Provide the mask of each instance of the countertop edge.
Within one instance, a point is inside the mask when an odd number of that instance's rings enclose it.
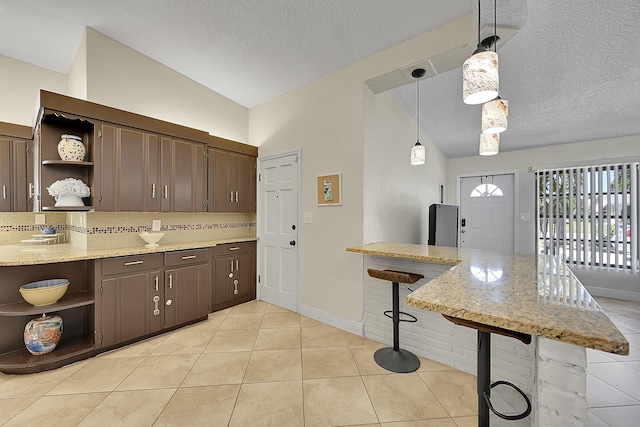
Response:
[[[83,249],[68,243],[57,244],[40,247],[16,245],[10,245],[0,246],[0,266],[15,266],[36,265],[107,258],[134,255],[154,254],[182,250],[208,248],[223,244],[230,244],[257,241],[257,237],[233,238],[191,242],[168,244],[162,244],[156,248],[137,247],[129,247],[105,249]],[[1,254],[2,250],[18,253],[31,254],[32,258],[13,259],[7,260],[2,258]]]

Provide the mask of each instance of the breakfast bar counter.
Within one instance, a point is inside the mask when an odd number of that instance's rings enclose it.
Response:
[[[451,269],[407,296],[407,305],[462,319],[617,354],[627,355],[629,351],[628,342],[584,287],[564,263],[557,263],[553,257],[530,255],[508,255],[470,249],[391,243],[377,243],[368,245],[347,248],[347,251],[382,257],[397,258],[451,265]]]
[[[388,283],[368,276],[367,269],[385,269],[424,275],[424,279],[405,289],[402,310],[417,318],[417,322],[401,328],[401,346],[414,353],[479,376],[476,359],[480,348],[473,330],[460,325],[506,331],[507,337],[495,334],[490,365],[492,380],[506,380],[516,384],[533,401],[533,411],[522,421],[527,425],[552,425],[585,426],[587,418],[586,385],[586,348],[622,355],[629,355],[629,343],[566,264],[551,256],[490,253],[482,250],[382,242],[346,248],[348,252],[363,254],[364,308],[363,321],[365,336],[387,344],[390,340],[390,324],[381,312],[388,310],[389,288]],[[527,344],[510,338],[512,333],[531,335],[531,343]]]

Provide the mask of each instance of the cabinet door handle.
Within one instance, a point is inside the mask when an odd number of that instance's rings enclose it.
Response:
[[[33,197],[34,193],[34,187],[33,183],[29,183],[28,188],[28,197],[31,198]]]
[[[151,187],[151,198],[154,199],[155,199],[156,185],[157,184],[152,184]]]
[[[238,267],[238,259],[236,259],[235,262],[235,266],[236,272],[239,268]]]
[[[156,292],[159,291],[159,280],[158,276],[155,276],[155,290]]]
[[[189,256],[182,256],[181,259],[184,260],[193,259],[197,258],[197,255],[191,255]]]
[[[3,185],[3,191],[2,189],[3,195],[3,199],[6,200],[6,185]]]
[[[240,249],[240,247],[233,247],[229,248],[229,251],[235,251]]]
[[[143,260],[139,260],[137,261],[125,262],[124,265],[127,266],[138,265],[143,264],[144,261]]]
[[[233,260],[231,260],[230,263],[230,271],[233,272],[234,270]]]
[[[238,191],[235,191],[235,202],[238,202]]]
[[[230,191],[230,202],[233,202],[233,191]]]
[[[173,286],[172,279],[172,274],[169,274],[169,280],[168,285],[171,290],[172,288],[172,284]]]
[[[168,197],[168,185],[164,185],[164,198],[167,199]]]

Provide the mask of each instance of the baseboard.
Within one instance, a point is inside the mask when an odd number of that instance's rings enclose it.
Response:
[[[622,290],[607,288],[588,286],[586,286],[589,293],[594,297],[604,297],[617,299],[638,302],[640,302],[640,292]]]
[[[308,305],[300,304],[298,307],[298,313],[305,316],[321,322],[360,336],[364,336],[364,325],[360,322],[345,318]]]

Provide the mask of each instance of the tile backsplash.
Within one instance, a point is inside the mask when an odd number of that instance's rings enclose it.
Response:
[[[166,233],[160,243],[176,243],[234,238],[256,237],[256,214],[232,213],[151,213],[61,212],[45,213],[45,225],[35,225],[35,213],[0,213],[0,245],[20,244],[24,240],[30,239],[45,226],[52,226],[60,233],[64,233],[66,240],[78,247],[88,249],[105,249],[119,247],[133,247],[146,244],[137,233],[151,230],[153,220],[161,220],[161,232]]]

